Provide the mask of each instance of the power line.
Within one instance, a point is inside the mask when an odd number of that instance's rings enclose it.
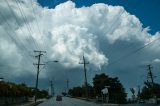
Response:
[[[117,24],[118,18],[119,20],[122,15],[123,15],[124,11],[124,10],[120,12],[118,17],[116,17],[111,25],[111,27],[107,29],[106,33],[107,31],[109,33],[113,32],[113,27],[114,29],[116,22]],[[135,44],[133,43],[129,44],[127,47],[123,48],[126,49],[131,47]],[[112,47],[108,45],[107,48],[110,49]],[[111,50],[107,51],[107,52],[111,53]]]
[[[14,12],[10,6],[9,2],[7,1],[9,0],[4,0],[9,8],[11,13],[14,17],[18,26],[21,26],[19,21],[17,17]],[[30,54],[27,48],[25,48],[27,47],[23,45],[25,44],[21,43],[24,41],[21,40],[16,36],[15,36],[18,40],[23,46],[27,51],[29,54]],[[26,33],[21,29],[20,27],[21,32]],[[10,25],[10,27],[11,27],[11,26]],[[13,28],[12,27],[12,29],[13,29]],[[17,34],[16,33],[16,35],[17,35]]]
[[[33,31],[32,33],[31,27],[29,23],[27,23],[27,18],[24,13],[23,9],[20,7],[22,7],[20,1],[19,0],[15,0],[21,15],[22,15],[23,18],[22,18],[31,36],[30,36],[32,41],[36,48],[40,49],[38,45],[34,39],[32,35]]]
[[[39,27],[39,23],[38,22],[35,14],[36,14],[35,10],[33,6],[33,0],[29,0],[31,1],[31,5],[34,17],[35,17],[36,24],[38,31],[41,36],[43,35]],[[43,42],[43,48],[45,48],[45,45],[47,47],[45,44],[44,46],[45,42],[44,44]]]
[[[110,33],[113,32],[113,29],[118,20],[122,15],[124,11],[124,10],[120,12],[118,18],[117,16],[115,20],[114,18],[113,24],[112,22],[111,27],[106,31]]]
[[[124,11],[121,11],[120,14],[111,25],[111,27],[105,32],[111,33],[113,30],[113,28],[118,20],[122,15]],[[123,49],[126,49],[131,47],[136,44],[133,43],[133,42],[132,43],[128,45],[128,46]],[[108,49],[112,47],[110,46],[107,47]],[[108,51],[108,52],[112,52],[110,51],[112,50]]]
[[[8,1],[9,0],[4,0],[9,8],[11,12],[11,13],[14,17],[18,26],[20,27],[21,25],[20,20],[19,22],[18,18],[13,10],[10,5]],[[20,31],[24,33],[22,34],[25,34],[24,30],[23,30],[20,28],[18,29],[22,30]],[[27,39],[29,39],[31,39],[27,36],[26,35]],[[31,43],[30,41],[29,43]],[[29,40],[27,40],[27,41],[28,41]]]
[[[0,15],[4,23],[5,22],[10,30],[11,29],[11,31],[13,31],[14,34],[15,34],[14,38],[7,29],[4,29],[7,34],[7,35],[14,44],[19,48],[19,50],[22,50],[22,52],[21,53],[23,53],[24,55],[27,55],[27,56],[32,57],[32,56],[27,49],[24,44],[22,43],[21,44],[19,43],[21,41],[16,35],[15,31],[13,29],[4,16],[1,12],[0,10]],[[19,40],[17,41],[17,39]],[[18,42],[19,41],[19,42]],[[29,59],[30,59],[30,58]]]
[[[15,36],[16,38],[13,37],[7,29],[5,30],[9,38],[10,36],[11,39],[17,46],[18,47],[23,50],[26,50],[28,52],[27,55],[31,56],[31,55],[27,49],[22,43],[20,44],[17,42],[19,41],[20,43],[21,40],[16,36]],[[12,30],[14,34],[16,35],[15,31],[13,29],[5,18],[1,12],[0,10],[0,14],[1,18],[5,21],[3,22],[6,22],[7,26]],[[18,39],[18,41],[17,40],[15,39]]]
[[[7,35],[11,40],[14,44],[15,42],[15,45],[20,49],[18,50],[22,50],[21,54],[22,52],[23,54],[28,56],[31,57],[32,57],[32,56],[23,44],[20,44],[18,41],[20,41],[20,39],[18,39],[18,37],[16,36],[12,37],[14,36],[12,36],[8,30],[6,28],[5,32],[6,30]],[[7,26],[12,30],[14,34],[16,35],[16,34],[10,25],[7,21],[6,19],[1,12],[0,10],[0,13],[1,17],[4,21],[5,23],[6,21]],[[19,40],[17,41],[16,39],[17,39]],[[14,37],[15,37],[17,38],[15,38]],[[26,52],[25,53],[25,51],[26,51]]]
[[[119,58],[113,62],[109,64],[110,66],[122,60],[123,58],[123,60],[129,57],[129,56],[134,54],[140,51],[146,47],[150,45],[154,42],[160,39],[160,37],[158,37],[158,38],[150,42],[139,48],[131,52],[126,55],[123,56]]]
[[[11,13],[15,19],[18,26],[20,27],[21,25],[17,17],[11,7],[8,1],[9,0],[4,0],[9,8]],[[22,42],[24,41],[21,40],[16,36],[15,36],[21,44],[17,43],[17,42],[16,38],[14,42],[16,42],[16,45],[19,46],[19,45],[23,46],[22,49],[24,49],[29,53],[27,54],[29,57],[33,57],[28,50],[24,44]],[[10,28],[11,29],[12,29],[15,34],[16,35],[16,34],[13,29],[9,24],[7,21],[6,21],[8,25]],[[25,35],[25,32],[21,29],[20,28],[21,32],[23,32]],[[11,38],[13,38],[12,35],[9,34],[9,33],[8,31],[8,35],[10,35]],[[4,19],[5,21],[5,18]]]
[[[113,31],[113,27],[114,27],[118,20],[122,15],[124,11],[122,11],[118,14],[120,15],[112,20],[115,20],[113,22],[107,30],[106,32],[111,33]],[[109,44],[107,48],[110,48]]]

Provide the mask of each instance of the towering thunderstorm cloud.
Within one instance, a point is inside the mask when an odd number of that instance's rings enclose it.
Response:
[[[24,76],[24,81],[27,76],[34,75],[36,71],[32,71],[36,69],[35,68],[32,63],[37,60],[33,56],[35,55],[32,50],[43,50],[47,51],[42,62],[46,61],[59,60],[59,64],[49,65],[47,69],[49,71],[41,71],[41,77],[46,78],[49,76],[53,76],[58,79],[61,79],[61,74],[69,69],[73,70],[74,68],[75,71],[82,67],[79,63],[82,58],[83,53],[86,58],[90,63],[90,67],[96,67],[91,70],[97,69],[96,70],[100,69],[104,64],[107,68],[112,61],[117,59],[122,56],[159,38],[160,34],[158,31],[155,35],[151,35],[148,31],[150,30],[149,27],[145,28],[142,27],[143,25],[136,16],[132,15],[126,11],[123,7],[119,6],[113,6],[105,4],[95,4],[89,7],[85,7],[77,8],[74,2],[70,1],[57,5],[54,9],[49,9],[46,7],[41,7],[36,1],[28,0],[1,0],[0,3],[0,75],[5,76],[9,79],[17,78]],[[156,41],[144,50],[148,55],[150,60],[146,60],[146,57],[141,55],[137,54],[137,58],[138,59],[134,60],[134,55],[132,63],[130,60],[122,61],[113,68],[113,70],[121,71],[121,68],[127,72],[133,72],[129,68],[133,62],[142,63],[146,61],[154,60],[156,62],[160,60],[156,56],[160,50],[158,46],[160,42]],[[57,65],[62,67],[54,69]],[[132,60],[132,56],[130,59]],[[117,72],[118,74],[121,72]]]

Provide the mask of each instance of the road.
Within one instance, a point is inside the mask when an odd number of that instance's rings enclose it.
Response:
[[[52,98],[38,105],[39,106],[160,106],[158,105],[149,105],[137,104],[133,104],[119,105],[113,105],[109,104],[111,105],[103,104],[98,104],[91,102],[86,101],[78,99],[65,97],[61,98],[64,100],[60,101],[56,101],[56,100],[55,96],[54,98]]]
[[[64,97],[63,96],[62,101],[56,101],[56,98],[52,98],[46,101],[39,105],[37,106],[101,106],[96,104],[97,103],[88,102],[83,100],[72,98]]]
[[[148,104],[128,104],[124,105],[118,105],[121,106],[158,106],[160,105]]]

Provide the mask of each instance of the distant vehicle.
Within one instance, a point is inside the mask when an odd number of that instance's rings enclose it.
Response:
[[[139,103],[145,103],[145,101],[144,100],[140,100]]]
[[[62,96],[58,95],[56,98],[56,101],[62,101]]]

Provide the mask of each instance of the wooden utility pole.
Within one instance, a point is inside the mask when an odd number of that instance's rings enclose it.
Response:
[[[53,96],[54,95],[53,90],[53,83],[51,79],[50,84],[51,96]]]
[[[37,50],[33,51],[38,53],[39,54],[34,57],[38,58],[38,62],[36,63],[34,63],[32,64],[37,65],[37,71],[36,82],[35,91],[36,89],[35,100],[35,104],[37,100],[38,86],[38,81],[40,69],[39,71],[40,67],[40,65],[44,65],[46,64],[42,64],[40,63],[41,57],[43,54],[44,53],[46,53],[46,51],[35,51]]]
[[[90,63],[88,62],[87,62],[84,56],[84,53],[83,56],[83,62],[78,64],[83,64],[84,66],[84,71],[85,77],[85,81],[86,93],[86,97],[88,100],[88,85],[86,72],[87,70],[86,69],[86,65]]]
[[[152,92],[156,102],[157,104],[157,99],[154,86],[154,77],[152,72],[152,68],[153,68],[150,63],[148,66],[147,64],[148,70],[147,79],[150,83],[151,81],[151,84]]]
[[[69,88],[69,79],[67,79],[67,91],[66,92],[68,96]]]
[[[153,74],[151,68],[152,70],[152,67],[150,63],[148,66],[147,64],[148,69],[148,73],[147,77],[148,81],[150,79],[153,87],[154,83],[154,79]]]

